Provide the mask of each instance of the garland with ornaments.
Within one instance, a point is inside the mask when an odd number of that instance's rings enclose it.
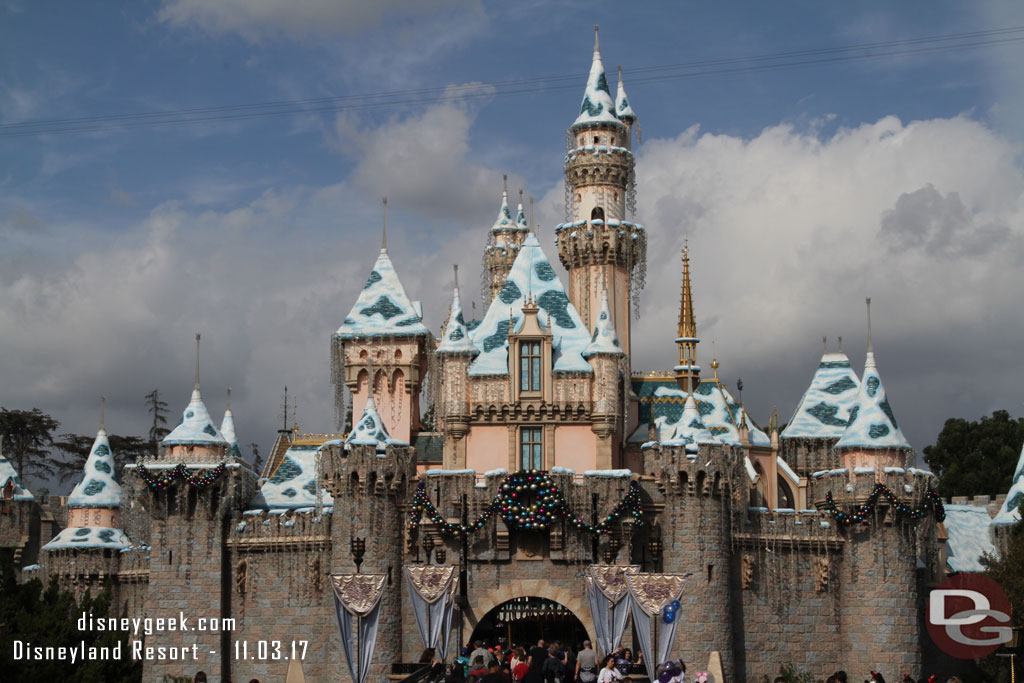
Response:
[[[898,515],[908,517],[915,522],[926,515],[930,508],[934,513],[937,521],[942,522],[945,518],[945,512],[942,500],[938,493],[928,488],[924,493],[921,504],[915,508],[901,502],[889,488],[883,484],[877,482],[873,491],[865,503],[857,507],[850,513],[844,513],[838,509],[833,499],[831,492],[826,493],[826,501],[825,510],[835,518],[838,523],[848,526],[857,523],[861,523],[875,508],[880,497],[884,497]]]
[[[164,489],[176,479],[184,479],[191,487],[204,488],[215,482],[226,471],[226,464],[222,462],[212,469],[200,470],[189,470],[182,462],[168,470],[164,470],[162,474],[156,474],[152,473],[140,464],[136,470],[139,477],[143,479],[150,488],[156,490]]]
[[[430,499],[424,481],[420,482],[414,496],[410,513],[410,529],[417,529],[424,513],[443,535],[457,536],[477,531],[495,515],[502,518],[511,531],[546,531],[557,520],[563,519],[576,528],[592,534],[610,534],[612,523],[627,514],[631,515],[636,526],[642,526],[643,507],[640,488],[636,481],[631,481],[627,493],[600,522],[593,524],[587,522],[572,511],[562,491],[545,470],[524,470],[506,475],[499,488],[498,493],[479,517],[466,525],[447,522]]]

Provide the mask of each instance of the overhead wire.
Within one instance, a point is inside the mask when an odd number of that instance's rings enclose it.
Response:
[[[282,100],[157,111],[24,121],[0,125],[0,137],[18,137],[185,125],[334,112],[363,110],[440,103],[445,101],[505,97],[534,93],[560,91],[579,87],[580,77],[578,73],[465,84],[326,97]],[[730,76],[889,58],[956,51],[1024,42],[1024,25],[994,29],[954,33],[826,48],[808,49],[637,67],[628,70],[630,87],[712,76]]]

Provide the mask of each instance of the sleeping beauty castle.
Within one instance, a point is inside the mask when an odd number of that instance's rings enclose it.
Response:
[[[339,425],[350,394],[355,425],[346,433],[307,434],[281,429],[262,473],[241,460],[230,405],[218,425],[201,390],[197,352],[194,389],[179,422],[154,455],[117,471],[102,424],[81,480],[67,500],[67,524],[46,534],[38,506],[6,460],[0,460],[3,495],[0,542],[18,552],[23,578],[56,576],[79,593],[111,580],[117,609],[132,617],[189,618],[192,630],[156,631],[144,639],[157,655],[144,662],[146,682],[205,673],[208,681],[357,680],[402,679],[427,645],[451,659],[469,639],[500,643],[591,640],[603,652],[625,643],[650,662],[682,657],[690,671],[710,670],[715,681],[758,681],[788,663],[817,674],[838,669],[918,675],[928,646],[920,611],[930,588],[951,571],[978,571],[977,558],[1016,518],[1023,488],[972,534],[955,534],[943,505],[897,424],[871,344],[862,367],[837,350],[808,361],[809,387],[802,397],[779,397],[795,410],[783,427],[775,415],[759,425],[720,379],[717,358],[702,366],[691,279],[703,275],[683,243],[678,321],[676,366],[664,371],[638,370],[631,360],[631,326],[645,275],[647,228],[634,221],[634,112],[620,77],[613,97],[596,39],[581,110],[570,126],[565,157],[566,219],[544,243],[534,233],[521,199],[515,211],[505,191],[494,224],[480,231],[488,305],[480,319],[468,319],[456,278],[441,338],[435,338],[403,284],[385,240],[351,309],[331,337],[331,366]],[[983,538],[986,548],[955,547],[955,538]],[[554,257],[566,268],[564,281],[551,265]]]

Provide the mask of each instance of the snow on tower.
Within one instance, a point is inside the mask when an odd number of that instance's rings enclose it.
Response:
[[[229,444],[214,423],[212,417],[201,396],[199,372],[199,351],[200,335],[196,333],[196,350],[195,383],[189,402],[184,411],[180,422],[162,441],[163,458],[177,462],[196,461],[219,461],[228,453]]]
[[[488,281],[489,301],[492,301],[501,289],[529,229],[523,208],[522,193],[520,189],[520,198],[516,218],[512,216],[508,201],[507,176],[504,176],[504,186],[501,202],[496,220],[490,230],[484,256],[486,276]]]
[[[32,493],[25,487],[12,463],[3,455],[3,436],[0,434],[0,499],[6,500],[25,501],[34,501],[35,499]]]
[[[231,405],[231,389],[227,388],[227,404],[225,412],[220,428],[221,433],[229,445],[230,454],[235,457],[241,458],[241,454],[235,430]]]
[[[470,422],[467,371],[472,358],[479,353],[466,327],[459,294],[458,269],[457,264],[454,268],[454,288],[450,314],[443,338],[437,349],[437,355],[439,359],[441,380],[439,389],[441,396],[437,409],[444,436],[443,449],[443,462],[445,467],[460,469],[465,468],[466,444],[464,438],[469,431]]]

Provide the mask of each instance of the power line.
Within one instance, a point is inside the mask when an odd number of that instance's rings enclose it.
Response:
[[[17,137],[183,125],[332,112],[401,107],[414,104],[430,104],[459,99],[476,99],[558,91],[578,88],[579,73],[497,81],[488,83],[400,90],[329,97],[283,100],[170,110],[29,121],[0,125],[0,137]],[[629,70],[630,88],[660,82],[715,76],[730,76],[907,56],[942,53],[1024,42],[1024,25],[997,29],[955,33],[827,48],[820,48],[638,67]]]

